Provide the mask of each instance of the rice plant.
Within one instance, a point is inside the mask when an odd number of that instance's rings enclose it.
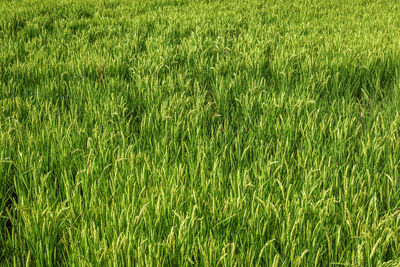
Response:
[[[7,266],[119,266],[400,266],[400,2],[392,0],[353,0],[349,1],[279,0],[59,0],[1,0],[0,5],[0,264]]]

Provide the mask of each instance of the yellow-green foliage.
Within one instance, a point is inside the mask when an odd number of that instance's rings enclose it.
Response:
[[[0,0],[0,263],[7,265],[83,265],[258,266],[316,266],[339,265],[370,266],[399,264],[400,251],[400,2],[395,0],[293,0],[204,1],[184,0],[102,0],[35,1]]]

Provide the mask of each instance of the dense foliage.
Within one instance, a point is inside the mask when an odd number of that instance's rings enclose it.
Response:
[[[393,0],[293,0],[202,1],[186,0],[119,0],[56,0],[0,0],[0,262],[7,265],[112,265],[224,265],[300,266],[343,265],[373,266],[400,264],[400,32],[400,2]]]

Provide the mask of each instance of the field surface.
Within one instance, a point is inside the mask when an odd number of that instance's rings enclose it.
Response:
[[[228,0],[224,1],[158,0],[131,1],[125,0],[59,0],[0,0],[0,265],[31,266],[104,266],[108,265],[175,266],[399,266],[400,252],[400,0],[292,0]]]

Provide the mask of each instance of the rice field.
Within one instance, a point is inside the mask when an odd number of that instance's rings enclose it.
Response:
[[[400,266],[400,2],[393,0],[295,0],[291,1],[275,0],[42,0],[0,0],[0,265],[9,266],[330,266]]]

